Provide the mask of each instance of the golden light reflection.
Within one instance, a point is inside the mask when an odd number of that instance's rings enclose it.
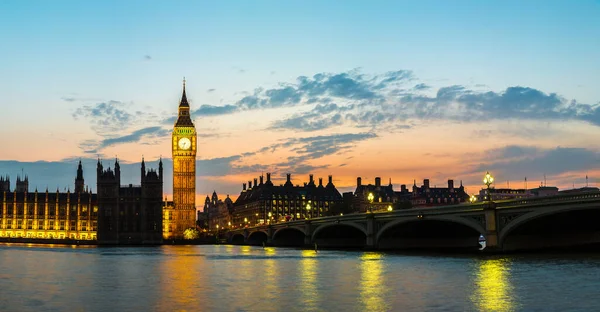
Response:
[[[363,311],[385,311],[389,310],[384,297],[387,289],[382,288],[383,269],[382,260],[382,254],[375,252],[366,252],[361,257],[361,275],[360,290],[361,302],[363,305]]]
[[[299,274],[301,282],[300,286],[301,302],[304,310],[313,311],[318,309],[319,295],[317,288],[317,267],[316,252],[313,250],[303,250],[301,254],[302,258],[300,262],[299,270],[300,270]]]
[[[278,265],[278,261],[275,257],[277,253],[276,248],[268,247],[264,249],[265,254],[268,258],[264,261],[264,282],[261,284],[264,285],[264,294],[268,297],[265,299],[276,303],[278,294],[279,284],[277,279],[280,274]]]
[[[515,307],[512,294],[512,286],[509,281],[510,271],[510,262],[505,259],[491,259],[479,261],[479,269],[475,281],[475,291],[471,298],[472,301],[480,311],[514,311]]]
[[[252,249],[251,246],[243,245],[241,246],[240,247],[241,253],[245,255],[249,255],[250,254]]]
[[[160,267],[160,280],[161,290],[164,295],[170,298],[180,307],[195,307],[205,300],[203,292],[189,291],[193,289],[199,289],[205,282],[203,275],[198,272],[204,265],[202,257],[195,257],[196,253],[196,249],[185,246],[166,246],[162,249],[170,256],[169,261],[164,261]],[[161,306],[164,302],[158,302],[158,306],[159,310],[167,310],[173,307]]]

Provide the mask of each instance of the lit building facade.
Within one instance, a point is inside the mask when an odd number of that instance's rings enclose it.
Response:
[[[178,109],[178,118],[175,123],[172,135],[173,182],[173,206],[164,205],[163,215],[163,219],[169,220],[163,232],[164,239],[170,239],[174,238],[178,239],[183,238],[184,231],[189,228],[195,228],[196,218],[195,193],[196,189],[196,162],[197,136],[194,124],[190,115],[190,107],[186,95],[184,80],[182,97]]]
[[[75,184],[75,192],[68,191],[63,193],[58,191],[54,192],[44,191],[46,192],[29,192],[28,177],[18,177],[15,189],[11,191],[9,177],[3,178],[0,182],[0,237],[46,239],[96,240],[97,226],[98,211],[97,196],[84,188],[83,170],[81,162],[79,162]]]
[[[285,184],[276,187],[271,180],[270,173],[267,173],[265,183],[262,176],[253,182],[248,180],[248,189],[243,183],[243,189],[240,195],[236,200],[234,204],[232,219],[232,227],[240,227],[282,222],[330,215],[330,207],[336,203],[342,202],[342,196],[336,188],[330,175],[326,186],[320,177],[318,185],[314,181],[312,173],[309,177],[309,181],[302,186],[294,185],[291,180],[291,174],[287,174],[287,178]]]
[[[362,184],[362,177],[357,177],[357,186],[354,192],[354,197],[352,201],[353,210],[357,212],[380,211],[387,211],[405,207],[401,204],[410,202],[410,194],[405,185],[401,185],[401,191],[394,191],[391,178],[388,185],[382,185],[380,176],[375,178],[375,184]]]
[[[208,221],[208,229],[212,231],[220,229],[231,228],[233,220],[232,217],[234,208],[234,204],[230,197],[227,195],[226,199],[224,200],[219,199],[217,194],[213,191],[212,197],[207,196],[205,200],[204,211],[207,215]]]

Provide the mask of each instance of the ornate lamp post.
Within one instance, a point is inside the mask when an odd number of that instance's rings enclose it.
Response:
[[[387,209],[388,212],[391,212],[393,209],[391,205],[389,205]]]
[[[309,219],[311,214],[310,210],[311,210],[310,202],[309,204],[308,202],[306,206],[307,214],[307,219]]]
[[[493,182],[494,181],[494,177],[488,172],[486,172],[486,174],[484,177],[483,181],[484,183],[487,187],[487,191],[488,199],[490,202],[492,201],[491,196],[490,186]]]
[[[367,198],[369,202],[370,203],[368,208],[368,212],[372,212],[372,206],[374,198],[374,197],[373,193],[369,193]]]
[[[471,195],[470,197],[470,201],[471,203],[475,203],[477,201],[477,197],[475,195]]]
[[[269,225],[271,223],[272,215],[272,213],[270,212],[269,211],[268,216],[269,220],[268,218]]]

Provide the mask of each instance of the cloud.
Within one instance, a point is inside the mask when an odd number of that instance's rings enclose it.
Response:
[[[87,119],[96,133],[103,136],[115,132],[119,131],[129,126],[136,116],[130,113],[125,109],[126,105],[125,103],[118,101],[110,100],[112,101],[103,102],[92,105],[85,105],[76,109],[72,115],[74,119],[85,118]]]
[[[86,153],[91,154],[96,154],[105,148],[118,144],[138,142],[144,139],[148,139],[161,138],[170,135],[172,131],[156,126],[148,127],[133,131],[133,132],[127,135],[108,138],[101,140],[97,141],[93,140],[88,140],[81,143],[80,146]]]
[[[213,88],[211,88],[207,90],[207,93],[210,93],[215,91],[217,89]]]
[[[145,55],[144,58],[144,60],[148,60],[146,61],[152,60],[152,57],[149,55]]]
[[[77,99],[73,97],[61,97],[61,100],[68,102],[73,102],[77,101]]]
[[[426,90],[431,88],[431,87],[423,83],[420,83],[416,85],[413,88],[413,89],[418,91],[422,90]]]
[[[217,115],[230,114],[238,110],[238,107],[233,105],[217,106],[208,105],[204,104],[206,105],[202,105],[197,109],[195,110],[191,113],[195,116],[206,116]],[[173,122],[175,121],[173,118]]]
[[[470,173],[478,173],[488,171],[493,172],[498,176],[503,176],[502,180],[519,179],[523,179],[527,177],[533,181],[537,178],[541,178],[545,174],[549,177],[577,171],[584,171],[594,169],[600,161],[600,152],[584,148],[564,147],[559,147],[546,149],[530,146],[509,145],[505,147],[486,151],[483,155],[498,155],[489,160],[484,157],[481,163],[473,167]]]

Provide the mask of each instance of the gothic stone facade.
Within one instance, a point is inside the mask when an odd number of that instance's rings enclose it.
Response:
[[[115,161],[114,170],[109,167],[106,171],[98,160],[97,171],[98,203],[98,244],[162,244],[162,225],[163,219],[162,215],[163,173],[162,161],[159,162],[158,172],[151,169],[146,171],[144,159],[142,160],[141,169],[141,186],[130,185],[126,186],[120,186],[120,167],[119,162]]]

